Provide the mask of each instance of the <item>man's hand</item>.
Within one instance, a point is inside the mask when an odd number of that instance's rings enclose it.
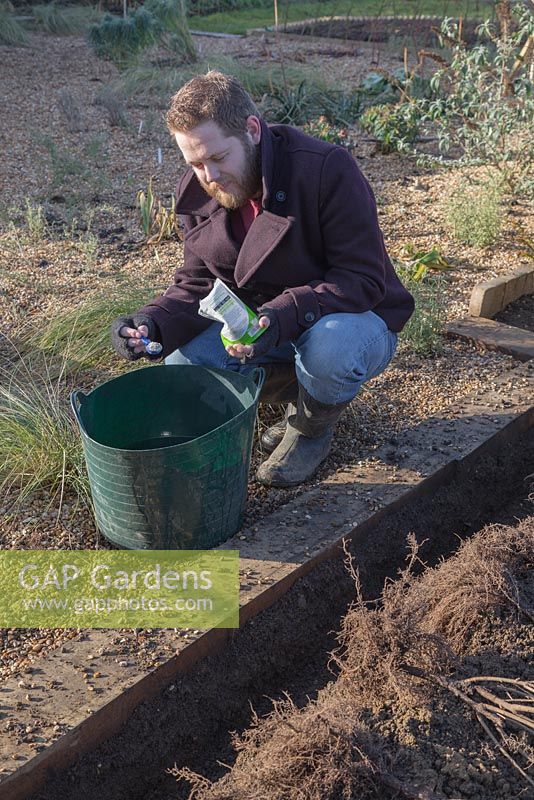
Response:
[[[259,327],[266,329],[264,333],[251,345],[235,344],[226,348],[228,353],[232,356],[240,359],[251,358],[256,358],[264,355],[278,345],[280,333],[279,324],[276,312],[268,308],[260,312]]]
[[[121,356],[129,360],[134,361],[145,356],[150,359],[159,358],[147,354],[145,346],[140,340],[142,336],[152,339],[156,339],[158,335],[157,327],[152,318],[144,314],[139,314],[132,317],[120,317],[114,320],[111,326],[111,336],[112,344],[116,352]]]

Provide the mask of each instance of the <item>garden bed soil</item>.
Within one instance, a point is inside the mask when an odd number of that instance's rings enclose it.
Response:
[[[292,34],[375,43],[393,42],[396,47],[412,46],[421,47],[435,47],[439,45],[439,34],[442,18],[427,16],[380,16],[370,17],[327,17],[301,22],[290,23],[283,26],[283,31]],[[477,40],[476,29],[481,21],[477,19],[464,19],[462,23],[462,38],[466,44],[472,44]]]
[[[529,294],[521,297],[507,306],[494,317],[495,321],[499,322],[532,332],[534,332],[534,294]]]
[[[285,698],[279,699],[270,718],[256,719],[252,727],[237,737],[237,758],[230,772],[210,785],[186,771],[174,770],[183,783],[195,789],[194,800],[250,800],[260,794],[263,800],[295,799],[322,800],[344,796],[387,799],[396,797],[492,799],[533,798],[533,786],[492,743],[470,707],[447,689],[453,681],[493,675],[481,684],[503,698],[510,697],[507,684],[498,684],[498,677],[531,683],[534,674],[533,653],[534,572],[528,568],[533,556],[534,516],[508,527],[490,526],[480,531],[452,558],[412,583],[406,576],[398,582],[395,602],[379,608],[383,618],[378,625],[364,605],[350,611],[345,619],[335,665],[341,673],[304,707]],[[433,661],[430,653],[417,652],[416,617],[429,618],[425,629],[452,648],[444,658],[448,668]],[[532,775],[530,737],[515,734],[508,739],[507,750]],[[506,573],[524,613],[496,598],[499,572]],[[403,660],[425,674],[440,674],[445,680],[441,687],[404,674],[397,659]],[[517,555],[521,546],[523,555],[510,570],[495,555],[507,549]],[[376,674],[367,674],[357,665],[363,655],[371,673],[372,651],[382,661]],[[487,594],[481,603],[476,591],[482,593],[485,579]],[[473,623],[455,626],[455,616]],[[395,654],[395,641],[407,648]],[[168,797],[187,796],[169,791]],[[395,586],[387,586],[390,598]]]

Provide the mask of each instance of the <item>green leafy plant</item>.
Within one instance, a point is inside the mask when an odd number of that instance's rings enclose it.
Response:
[[[426,277],[429,271],[436,271],[441,272],[452,269],[452,265],[449,262],[443,255],[438,247],[434,247],[429,250],[423,250],[419,249],[414,245],[410,243],[404,245],[401,251],[401,256],[403,261],[399,264],[404,273],[408,275],[411,282],[420,282]]]
[[[448,46],[451,55],[448,60],[433,53],[420,53],[419,70],[428,58],[438,61],[439,67],[429,81],[433,96],[404,99],[401,110],[418,122],[421,132],[437,139],[439,155],[423,152],[414,139],[401,129],[393,136],[391,144],[397,149],[418,153],[423,163],[482,165],[499,174],[509,191],[534,197],[534,139],[532,121],[534,117],[534,93],[532,89],[532,62],[534,54],[534,15],[531,7],[518,3],[512,7],[509,0],[503,0],[497,6],[498,27],[490,19],[478,28],[480,42],[469,49],[462,40],[459,26],[450,19],[444,20],[441,29],[442,42]]]
[[[25,44],[27,40],[26,32],[22,25],[15,19],[13,12],[13,5],[9,2],[0,2],[0,45],[17,46]]]
[[[0,488],[1,494],[16,493],[15,505],[22,503],[28,496],[39,490],[45,490],[55,496],[69,491],[85,504],[90,505],[90,495],[80,438],[71,414],[65,403],[68,390],[64,372],[60,367],[59,376],[55,366],[45,360],[37,370],[35,360],[28,362],[20,359],[14,366],[0,370]]]
[[[416,107],[409,102],[378,105],[367,108],[360,118],[359,122],[362,128],[376,139],[380,151],[385,154],[397,151],[409,152],[419,133],[420,125],[420,115]]]
[[[166,208],[153,192],[152,185],[153,178],[151,178],[146,191],[140,190],[137,194],[137,200],[140,212],[141,222],[142,227],[145,238],[145,244],[155,244],[160,242],[164,239],[172,238],[180,233],[179,224],[175,209],[176,203],[174,196],[172,196],[170,209]]]
[[[501,209],[502,191],[497,183],[492,182],[479,185],[463,185],[451,192],[444,205],[444,214],[446,223],[453,237],[459,242],[480,247],[485,247],[492,244],[497,240],[502,222],[502,213]]]

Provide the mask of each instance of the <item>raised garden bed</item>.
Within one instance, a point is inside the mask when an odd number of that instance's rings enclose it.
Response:
[[[283,32],[297,35],[323,37],[374,43],[394,42],[396,46],[411,45],[416,42],[418,47],[432,47],[438,45],[438,34],[442,18],[427,16],[402,16],[342,17],[335,16],[287,24],[280,27]],[[467,45],[476,41],[476,27],[480,24],[479,20],[465,19],[462,25],[462,36]]]

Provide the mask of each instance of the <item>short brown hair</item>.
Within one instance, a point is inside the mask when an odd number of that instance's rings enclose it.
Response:
[[[260,116],[258,110],[250,96],[236,79],[214,70],[204,75],[198,75],[189,80],[172,98],[170,107],[166,115],[166,122],[171,133],[189,131],[203,122],[212,121],[218,124],[227,135],[242,136],[246,129],[246,120],[250,115]]]

